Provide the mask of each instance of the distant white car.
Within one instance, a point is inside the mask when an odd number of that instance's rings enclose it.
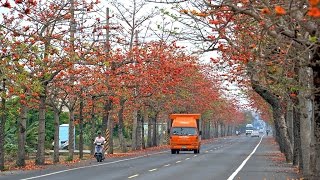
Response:
[[[260,134],[263,134],[264,132],[263,128],[262,130],[261,128],[259,131]]]
[[[251,133],[251,137],[259,137],[259,132],[255,130]]]

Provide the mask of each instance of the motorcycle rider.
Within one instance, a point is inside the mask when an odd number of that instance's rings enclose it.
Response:
[[[98,132],[98,136],[95,138],[94,142],[95,146],[97,143],[102,143],[101,149],[102,148],[103,159],[105,159],[104,154],[104,144],[106,143],[105,138],[101,136],[101,132]]]

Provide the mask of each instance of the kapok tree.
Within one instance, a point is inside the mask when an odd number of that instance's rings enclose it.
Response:
[[[62,57],[67,54],[57,52],[62,50],[62,44],[68,43],[65,36],[67,31],[65,24],[72,18],[69,6],[72,5],[68,2],[62,2],[58,3],[51,1],[42,2],[32,1],[16,1],[16,6],[6,6],[11,11],[10,15],[4,17],[4,21],[6,29],[11,32],[13,36],[27,44],[25,48],[27,50],[34,47],[33,51],[38,51],[35,53],[27,53],[29,57],[24,60],[19,61],[23,67],[29,69],[29,76],[37,79],[40,85],[39,92],[39,97],[40,101],[39,108],[39,131],[38,146],[36,162],[38,164],[44,164],[45,117],[45,107],[47,92],[47,86],[59,72],[67,67],[69,62],[67,62],[68,58]],[[77,3],[77,5],[83,7],[81,3]]]

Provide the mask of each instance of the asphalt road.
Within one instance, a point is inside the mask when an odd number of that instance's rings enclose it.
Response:
[[[295,178],[295,174],[291,172],[290,166],[280,168],[289,168],[284,171],[279,171],[279,167],[275,166],[274,162],[265,158],[265,154],[275,150],[267,142],[268,137],[261,138],[241,136],[235,137],[220,138],[210,143],[202,145],[201,153],[196,155],[191,152],[180,152],[180,154],[172,154],[167,150],[156,152],[135,157],[112,159],[107,159],[101,163],[93,162],[86,166],[72,167],[60,167],[43,170],[13,173],[0,174],[0,179],[12,180],[25,179],[66,180],[70,179],[81,180],[93,180],[97,179],[112,180],[124,180],[128,179],[141,180],[165,180],[169,179],[182,180],[230,180],[234,179],[257,180],[274,180],[279,179]]]

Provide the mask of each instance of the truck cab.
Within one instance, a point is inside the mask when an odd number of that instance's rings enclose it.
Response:
[[[246,135],[251,135],[254,129],[252,124],[247,124],[246,127]]]
[[[170,136],[170,143],[171,153],[174,154],[178,153],[177,154],[181,151],[192,151],[196,154],[200,153],[201,140],[200,119],[200,114],[171,114],[170,117],[171,121],[170,122],[170,130],[169,128]]]

